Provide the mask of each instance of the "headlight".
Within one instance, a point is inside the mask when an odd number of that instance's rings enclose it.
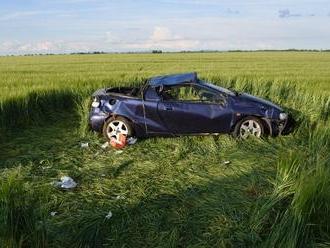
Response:
[[[285,113],[280,113],[279,115],[279,119],[282,120],[284,120],[288,118],[288,115]]]
[[[91,105],[93,108],[96,108],[100,106],[100,103],[97,98],[94,98],[94,99]]]

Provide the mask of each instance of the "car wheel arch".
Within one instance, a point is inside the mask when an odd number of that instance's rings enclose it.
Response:
[[[264,131],[266,135],[272,135],[272,127],[269,119],[266,118],[261,116],[255,115],[242,115],[241,118],[240,118],[232,125],[231,129],[231,133],[233,133],[235,129],[236,126],[244,119],[250,117],[256,118],[261,121],[261,122],[263,125]]]
[[[263,117],[259,117],[259,118],[263,123],[265,131],[265,134],[268,135],[272,136],[273,134],[272,126],[270,120],[267,118]]]
[[[111,114],[109,114],[108,117],[107,116],[104,120],[104,124],[105,123],[111,118],[116,118],[118,117],[126,119],[131,125],[134,125],[134,121],[133,121],[129,118],[126,116],[113,113]]]
[[[109,119],[114,118],[119,118],[117,117],[123,118],[129,122],[131,125],[133,129],[134,127],[134,121],[133,121],[129,118],[123,115],[115,114],[116,113],[112,113],[108,115],[109,116],[105,118],[104,121],[103,126]]]

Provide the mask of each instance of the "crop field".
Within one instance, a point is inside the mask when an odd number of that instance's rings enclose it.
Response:
[[[330,247],[330,52],[225,52],[219,53],[120,54],[0,57],[0,247],[293,247]],[[273,101],[292,113],[297,121],[295,132],[287,136],[257,140],[238,141],[228,135],[139,139],[136,144],[126,147],[121,153],[111,148],[105,149],[100,148],[105,140],[99,135],[88,131],[87,120],[91,93],[101,87],[141,84],[148,76],[189,71],[197,71],[200,77],[221,86],[234,88]],[[71,176],[78,184],[76,188],[69,190],[62,190],[53,185],[63,176]],[[82,148],[81,143],[89,142],[88,148]]]

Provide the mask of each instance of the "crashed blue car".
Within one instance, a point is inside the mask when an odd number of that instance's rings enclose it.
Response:
[[[118,138],[120,134],[127,136],[145,137],[156,136],[218,134],[230,134],[243,139],[250,137],[275,136],[292,132],[294,122],[290,114],[285,112],[282,108],[270,102],[245,93],[240,93],[205,82],[197,77],[197,73],[186,73],[171,75],[159,76],[148,79],[141,87],[120,87],[99,89],[93,94],[89,122],[91,129],[103,133],[106,139]]]

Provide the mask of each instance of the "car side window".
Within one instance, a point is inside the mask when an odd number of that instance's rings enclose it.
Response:
[[[168,87],[164,87],[161,93],[162,96],[164,101],[187,101],[192,102],[213,103],[220,104],[224,105],[226,101],[226,97],[220,93],[211,90],[197,85],[183,84],[185,85],[174,86]]]
[[[159,94],[156,88],[150,86],[145,90],[144,97],[147,100],[158,100],[159,98]]]

